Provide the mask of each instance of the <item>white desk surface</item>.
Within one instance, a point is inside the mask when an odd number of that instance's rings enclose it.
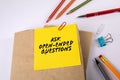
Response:
[[[59,2],[61,0],[0,0],[0,45],[0,80],[10,80],[11,63],[12,59],[13,43],[14,37],[14,33],[20,31],[37,28],[39,27],[43,27],[43,25],[46,25],[46,21],[48,17]],[[49,26],[50,24],[59,25],[64,21],[65,21],[69,24],[70,23],[75,23],[78,25],[79,29],[89,31],[94,33],[95,34],[98,28],[101,24],[104,25],[104,29],[103,30],[99,36],[106,36],[110,32],[114,40],[113,43],[111,43],[104,47],[98,47],[95,41],[96,37],[94,35],[93,38],[90,54],[89,61],[86,74],[87,74],[87,80],[103,80],[103,76],[100,73],[97,68],[94,64],[92,60],[100,54],[102,54],[106,56],[116,68],[120,73],[120,49],[119,51],[120,45],[120,14],[119,12],[105,15],[93,17],[91,18],[84,18],[78,19],[76,18],[77,16],[91,12],[94,12],[109,9],[116,8],[120,7],[120,0],[93,0],[93,1],[83,7],[72,14],[68,15],[64,14],[57,20],[55,20],[55,16],[49,23],[47,23]],[[76,0],[75,2],[67,11],[71,9],[77,5],[86,0]],[[71,0],[66,0],[66,1],[60,9],[61,9]]]

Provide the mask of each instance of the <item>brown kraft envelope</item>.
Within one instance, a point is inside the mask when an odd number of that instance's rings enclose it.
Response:
[[[15,34],[14,41],[13,54],[12,61],[11,78],[10,80],[85,80],[85,75],[87,63],[89,54],[90,48],[92,37],[92,33],[90,32],[83,31],[79,31],[81,47],[82,49],[82,53],[81,58],[82,64],[78,66],[68,67],[64,68],[50,69],[48,70],[34,71],[33,67],[34,67],[33,61],[34,55],[34,38],[33,40],[34,36],[34,30],[27,30],[25,31],[20,32],[16,33]]]

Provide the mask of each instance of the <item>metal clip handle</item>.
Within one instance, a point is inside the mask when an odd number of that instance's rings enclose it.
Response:
[[[107,36],[105,36],[105,39],[106,43],[110,43],[108,42],[112,43],[113,41],[113,40],[112,36],[109,32]]]

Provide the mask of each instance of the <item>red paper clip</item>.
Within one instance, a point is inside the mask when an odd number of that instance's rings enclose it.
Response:
[[[65,27],[67,23],[65,22],[64,22],[59,26],[58,30],[60,31]]]

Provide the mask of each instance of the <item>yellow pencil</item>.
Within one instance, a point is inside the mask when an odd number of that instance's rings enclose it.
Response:
[[[118,79],[119,80],[120,80],[120,74],[108,61],[103,55],[100,55],[99,57],[102,62],[107,66]]]

